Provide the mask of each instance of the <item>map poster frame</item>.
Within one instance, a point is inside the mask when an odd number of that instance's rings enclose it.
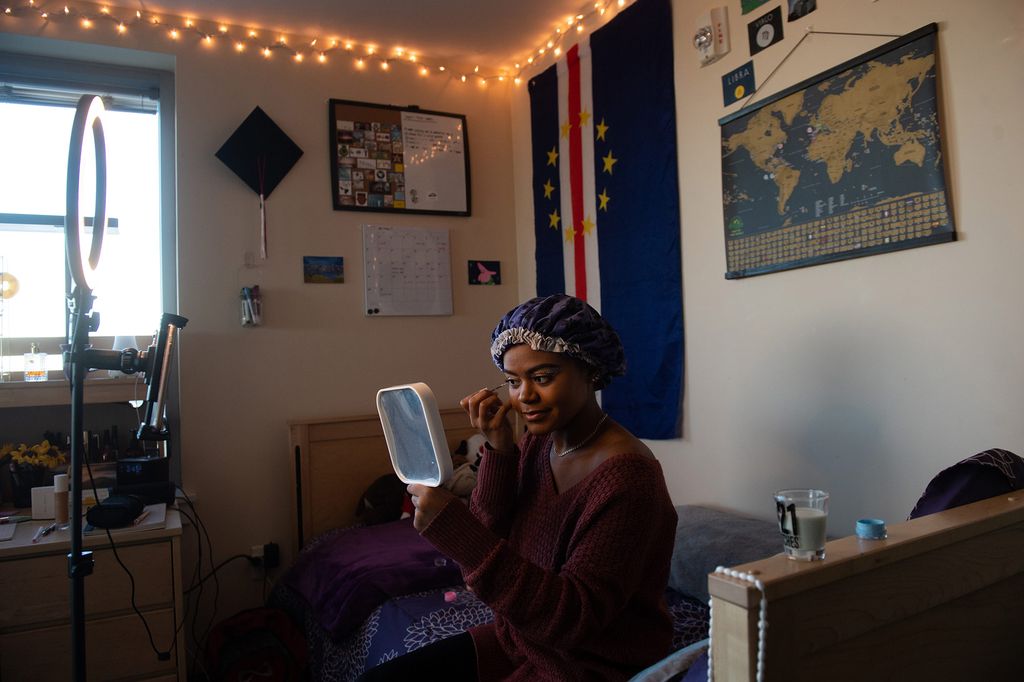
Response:
[[[937,62],[937,24],[932,23],[770,96],[721,119],[723,216],[727,279],[735,279],[956,240],[945,166]]]
[[[328,103],[328,156],[330,164],[331,193],[334,210],[460,216],[471,216],[470,167],[467,121],[465,115],[422,109],[416,106],[400,106],[331,98]]]

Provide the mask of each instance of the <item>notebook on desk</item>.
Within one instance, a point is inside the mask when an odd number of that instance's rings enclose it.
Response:
[[[117,534],[136,531],[145,531],[164,528],[166,524],[166,513],[167,505],[163,503],[145,505],[143,510],[131,525],[109,529],[112,534]],[[90,524],[86,524],[83,529],[83,535],[94,535],[105,534],[106,529],[94,527]]]

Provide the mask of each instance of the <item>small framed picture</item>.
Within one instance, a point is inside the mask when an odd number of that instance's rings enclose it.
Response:
[[[327,283],[331,284],[344,283],[344,257],[316,256],[303,256],[303,282],[308,283]]]
[[[501,284],[500,261],[480,260],[470,260],[468,263],[468,283],[471,285],[497,285]]]

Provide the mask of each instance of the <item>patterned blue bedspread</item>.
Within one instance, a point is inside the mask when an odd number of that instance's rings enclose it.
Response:
[[[320,624],[300,597],[286,587],[278,586],[271,597],[272,604],[287,609],[304,624],[310,656],[311,679],[316,680],[353,681],[364,671],[390,659],[493,620],[493,615],[489,608],[463,586],[457,585],[390,599],[375,609],[362,626],[337,643]],[[669,589],[666,594],[674,628],[673,651],[708,637],[708,609],[706,604]]]
[[[348,681],[356,679],[362,672],[398,656],[493,620],[492,611],[462,584],[453,584],[462,578],[457,566],[416,533],[410,519],[369,527],[356,527],[328,531],[307,546],[273,591],[268,605],[288,611],[306,634],[312,680]],[[670,589],[665,594],[674,626],[673,647],[674,651],[708,636],[708,608],[705,603]]]

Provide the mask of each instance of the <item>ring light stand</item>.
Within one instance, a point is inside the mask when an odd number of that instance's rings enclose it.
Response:
[[[99,97],[85,95],[79,101],[70,138],[66,193],[65,233],[67,261],[71,271],[74,288],[68,300],[69,316],[68,344],[65,353],[65,372],[71,384],[71,522],[71,551],[68,557],[68,575],[71,582],[70,591],[72,631],[73,680],[80,682],[86,681],[84,579],[92,573],[94,562],[91,551],[82,551],[82,476],[81,467],[84,461],[82,444],[84,389],[84,380],[89,368],[83,356],[88,346],[89,332],[98,328],[99,318],[89,315],[94,298],[86,277],[86,264],[93,271],[98,265],[106,223],[106,154],[101,118],[103,104]],[[87,262],[82,261],[80,230],[83,226],[79,216],[79,179],[85,133],[88,127],[92,131],[95,150],[96,191],[91,250]]]
[[[88,372],[94,369],[119,370],[127,374],[143,371],[148,385],[144,421],[139,427],[137,438],[142,443],[168,440],[168,432],[163,421],[165,384],[176,331],[187,324],[187,318],[167,313],[163,315],[155,344],[141,352],[134,348],[116,351],[91,349],[88,333],[99,329],[99,313],[91,313],[94,297],[87,278],[98,266],[106,224],[106,150],[101,118],[103,104],[99,96],[85,95],[79,100],[70,138],[66,193],[65,233],[67,262],[72,276],[73,290],[68,299],[69,321],[67,343],[63,347],[64,370],[71,387],[71,437],[70,460],[71,502],[71,551],[68,556],[68,574],[70,581],[73,677],[76,682],[86,681],[84,579],[92,573],[94,562],[91,551],[82,551],[82,469],[85,459],[83,444],[84,381]],[[96,193],[91,245],[87,259],[82,250],[84,226],[79,214],[79,185],[84,138],[87,130],[92,130],[95,150]],[[161,660],[169,659],[169,652],[157,652]]]

